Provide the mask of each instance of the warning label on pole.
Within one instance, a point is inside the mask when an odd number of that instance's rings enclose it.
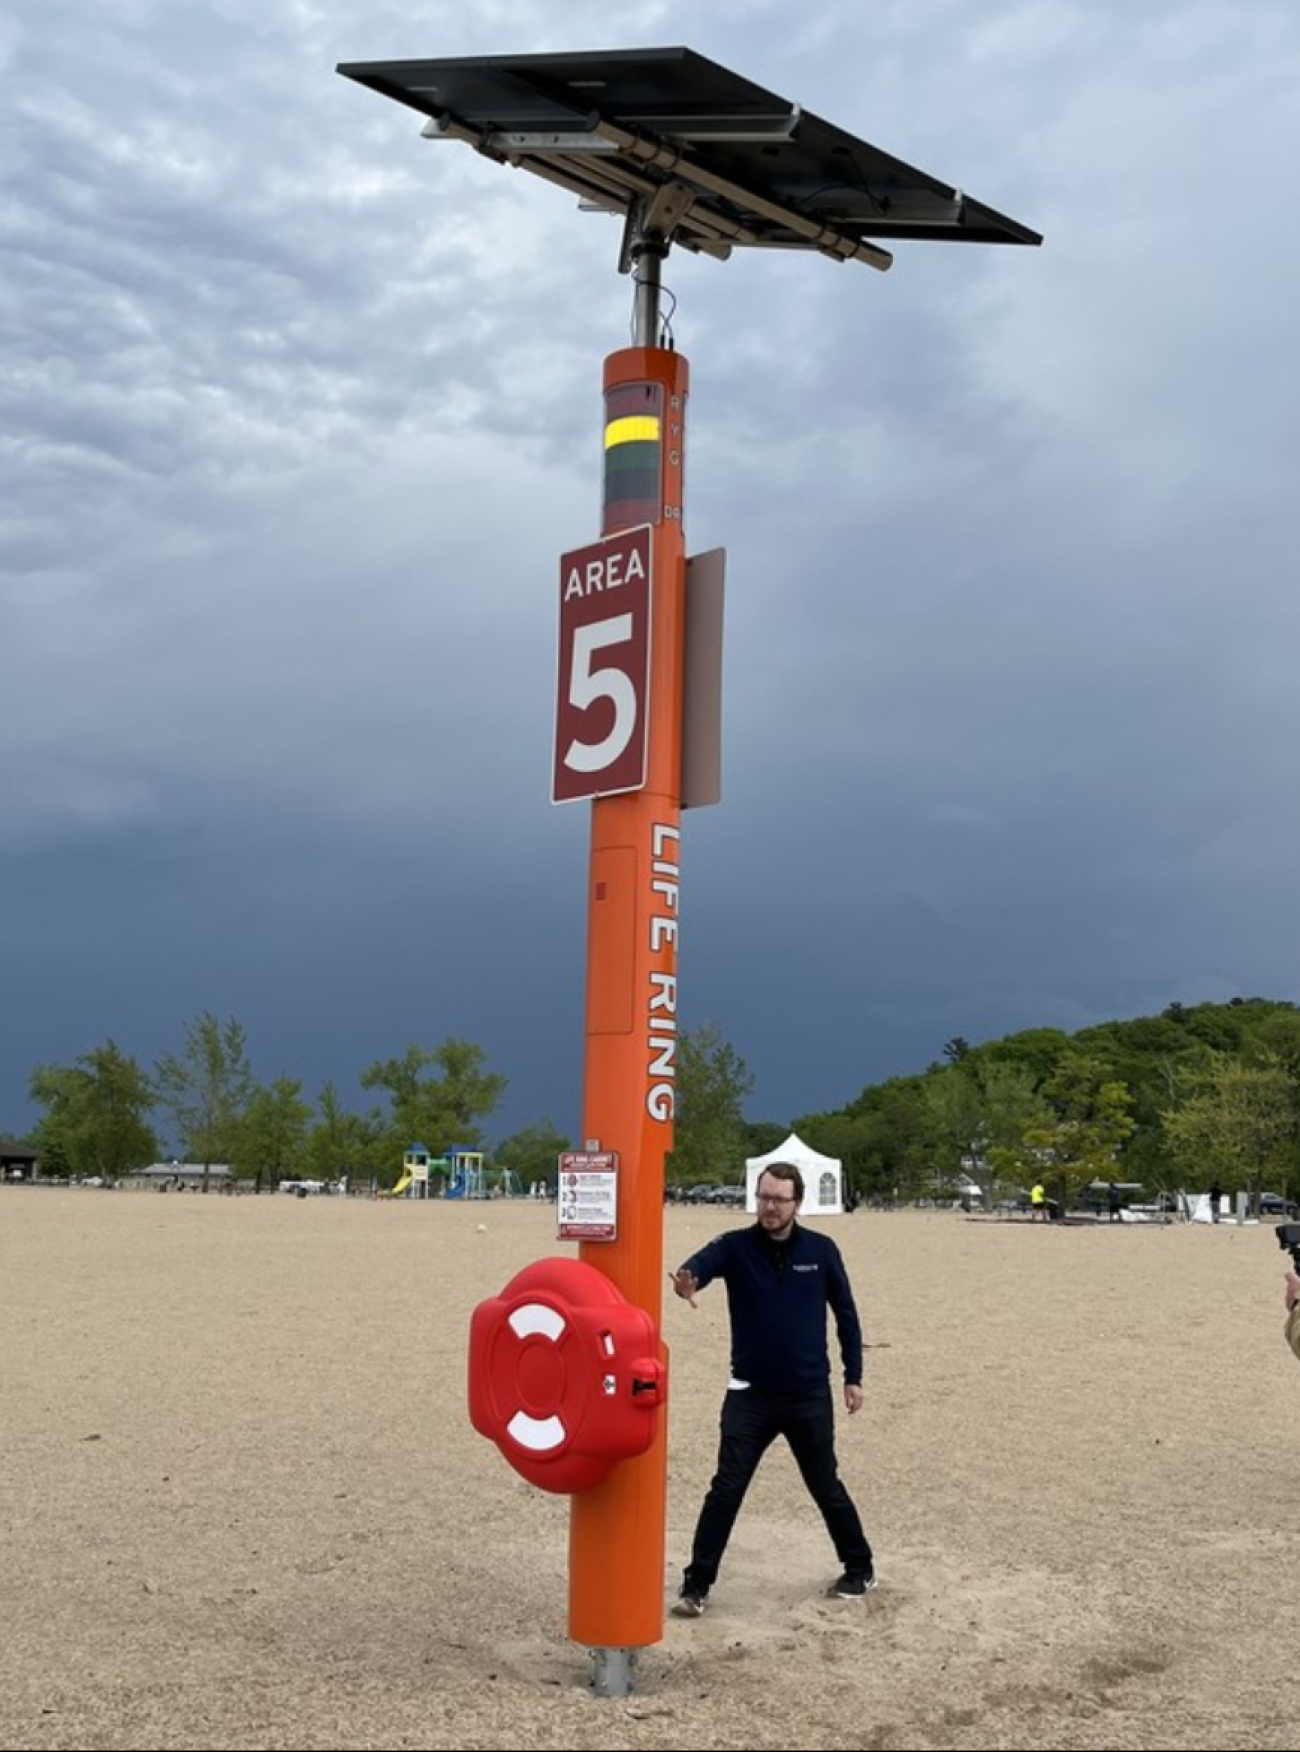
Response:
[[[615,1240],[617,1232],[617,1194],[618,1152],[563,1152],[558,1157],[558,1235],[560,1239],[593,1240]]]

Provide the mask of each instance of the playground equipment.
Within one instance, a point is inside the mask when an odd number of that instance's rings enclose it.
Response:
[[[421,1145],[414,1145],[404,1154],[402,1174],[391,1188],[378,1190],[375,1195],[380,1198],[397,1198],[409,1195],[419,1164],[427,1164],[428,1154]]]
[[[452,1146],[445,1154],[447,1178],[444,1197],[451,1198],[481,1199],[486,1197],[484,1159],[481,1152],[469,1150],[459,1146]]]
[[[424,1199],[441,1196],[450,1199],[480,1199],[487,1196],[483,1152],[454,1145],[443,1154],[435,1157],[423,1143],[414,1143],[404,1152],[401,1176],[392,1188],[379,1196]],[[506,1170],[502,1180],[512,1180],[517,1191],[519,1181],[511,1172]]]
[[[449,1198],[485,1199],[494,1197],[515,1198],[524,1196],[522,1184],[516,1172],[509,1169],[488,1170],[483,1165],[482,1153],[463,1150],[448,1151],[449,1175],[444,1196]]]

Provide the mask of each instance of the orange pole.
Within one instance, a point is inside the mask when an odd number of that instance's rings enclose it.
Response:
[[[583,1138],[619,1156],[617,1238],[612,1242],[580,1244],[579,1254],[661,1325],[664,1274],[663,1207],[665,1157],[672,1146],[678,1023],[677,984],[684,591],[683,460],[689,369],[684,357],[666,349],[633,346],[605,360],[605,490],[602,534],[652,524],[651,628],[646,783],[642,790],[593,802],[590,851]],[[667,1406],[662,1407],[655,1444],[643,1455],[616,1465],[604,1483],[571,1498],[569,1636],[593,1647],[636,1648],[660,1641],[663,1629],[667,1435]]]

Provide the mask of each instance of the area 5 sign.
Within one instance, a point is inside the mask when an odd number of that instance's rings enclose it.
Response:
[[[560,566],[558,668],[552,798],[556,803],[641,789],[645,785],[649,714],[651,527],[645,526],[622,532],[562,556]]]

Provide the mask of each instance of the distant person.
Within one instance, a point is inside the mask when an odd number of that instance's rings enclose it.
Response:
[[[1285,1329],[1285,1336],[1296,1357],[1300,1361],[1300,1277],[1294,1272],[1287,1272],[1285,1282],[1285,1299],[1288,1317]]]
[[[1048,1210],[1045,1189],[1041,1182],[1037,1182],[1032,1186],[1030,1194],[1030,1211],[1031,1221],[1040,1219],[1047,1220]]]
[[[1220,1221],[1221,1201],[1223,1196],[1221,1188],[1217,1180],[1210,1187],[1208,1196],[1210,1201],[1211,1221],[1216,1224]]]
[[[1122,1200],[1119,1187],[1113,1181],[1108,1184],[1107,1195],[1109,1218],[1111,1222],[1122,1221]]]
[[[731,1376],[723,1403],[717,1467],[701,1509],[674,1613],[696,1618],[704,1611],[743,1500],[762,1457],[778,1435],[786,1439],[805,1484],[821,1513],[844,1573],[827,1592],[833,1597],[856,1598],[875,1588],[873,1556],[857,1510],[838,1473],[827,1330],[827,1311],[834,1316],[844,1377],[844,1402],[850,1416],[862,1409],[862,1334],[850,1284],[839,1249],[829,1237],[800,1227],[797,1219],[804,1195],[803,1177],[794,1165],[775,1162],[761,1173],[756,1188],[757,1222],[722,1234],[696,1252],[671,1276],[675,1293],[695,1307],[695,1294],[718,1278],[726,1283],[731,1331]]]

